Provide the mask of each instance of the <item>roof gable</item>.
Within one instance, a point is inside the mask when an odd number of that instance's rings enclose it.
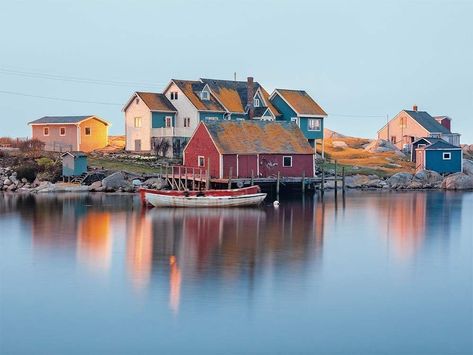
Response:
[[[177,112],[177,110],[164,94],[159,93],[143,92],[136,92],[136,94],[145,104],[151,111]]]
[[[271,98],[276,94],[280,96],[299,116],[327,116],[327,114],[312,98],[306,91],[302,90],[276,89],[271,96]]]
[[[461,150],[461,148],[453,145],[443,140],[439,140],[439,141],[425,147],[426,150],[448,149],[450,150],[453,149],[457,150]]]
[[[302,132],[296,124],[291,122],[257,121],[213,121],[200,123],[206,127],[215,145],[221,154],[260,154],[264,153],[275,154],[314,154],[313,148],[308,143]]]
[[[450,134],[451,132],[445,127],[435,120],[431,115],[424,111],[402,110],[418,123],[427,131],[430,133],[439,133]]]
[[[33,121],[27,123],[32,125],[45,124],[77,124],[89,119],[96,119],[101,122],[108,126],[110,126],[108,122],[96,116],[92,115],[86,116],[45,116]]]
[[[199,81],[181,80],[171,79],[175,84],[191,102],[197,110],[202,111],[208,111],[225,112],[225,109],[211,93],[210,100],[201,100],[200,93],[206,85]]]

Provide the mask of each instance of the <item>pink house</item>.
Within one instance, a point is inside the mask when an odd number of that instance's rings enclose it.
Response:
[[[108,143],[108,128],[110,124],[106,121],[96,116],[46,116],[28,123],[32,128],[32,138],[37,139],[45,143],[45,150],[52,151],[82,151],[87,152],[105,147]]]

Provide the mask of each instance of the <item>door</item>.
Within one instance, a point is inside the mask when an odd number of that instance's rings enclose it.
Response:
[[[136,139],[135,142],[135,151],[141,151],[141,141],[140,139]]]

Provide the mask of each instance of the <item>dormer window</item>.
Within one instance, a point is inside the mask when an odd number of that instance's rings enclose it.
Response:
[[[260,100],[257,98],[255,98],[254,101],[254,107],[260,107]]]
[[[201,100],[209,100],[210,98],[210,94],[207,90],[203,90],[201,93]]]
[[[173,100],[177,100],[178,98],[178,92],[171,92],[170,95],[170,99]]]

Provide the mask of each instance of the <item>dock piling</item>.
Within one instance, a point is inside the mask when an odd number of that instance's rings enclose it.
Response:
[[[230,167],[229,170],[228,188],[229,189],[231,189],[232,181],[232,167]]]
[[[303,194],[305,191],[305,171],[303,171],[302,174],[301,189]]]
[[[345,167],[342,167],[342,191],[344,194],[345,190]]]
[[[337,161],[335,161],[334,172],[335,176],[334,174],[334,180],[335,178],[334,183],[335,193],[337,193],[338,186],[338,182],[337,165]]]
[[[253,186],[254,184],[254,172],[252,168],[251,173],[251,178],[250,185]]]
[[[276,193],[279,197],[280,187],[280,173],[278,170],[277,174],[276,189]]]
[[[325,184],[325,168],[323,164],[322,166],[322,173],[321,188],[322,193],[324,192]]]

